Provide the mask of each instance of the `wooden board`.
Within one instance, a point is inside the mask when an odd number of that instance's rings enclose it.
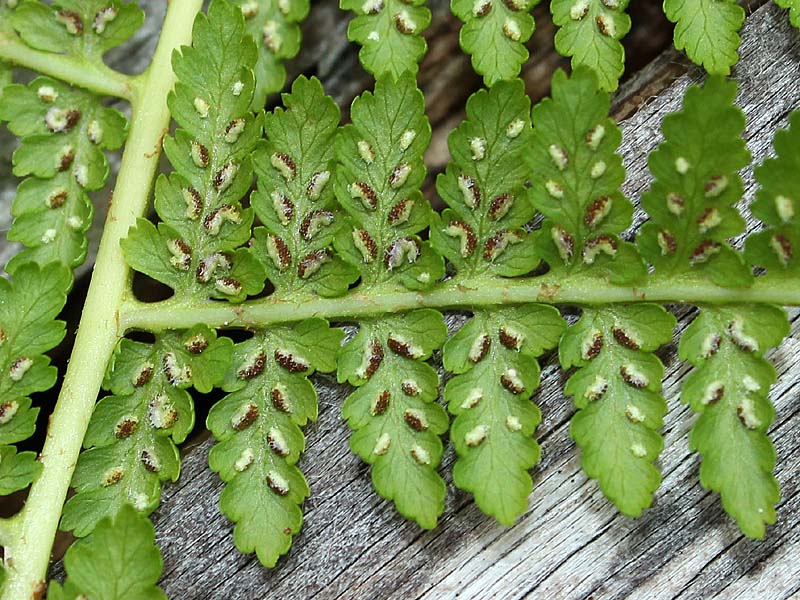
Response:
[[[530,498],[529,509],[514,527],[505,529],[480,513],[467,495],[453,488],[449,474],[453,453],[447,452],[442,469],[449,484],[446,510],[437,529],[428,533],[399,517],[391,506],[371,492],[368,468],[347,451],[348,431],[338,412],[347,389],[326,376],[315,376],[321,406],[319,422],[307,429],[308,448],[300,464],[310,480],[312,496],[305,506],[306,522],[289,556],[268,572],[253,557],[240,555],[232,545],[231,526],[216,507],[222,484],[206,466],[211,440],[202,438],[184,452],[184,471],[179,484],[165,488],[162,507],[153,515],[166,564],[162,583],[171,598],[194,599],[250,598],[313,599],[458,599],[711,598],[783,599],[800,594],[800,498],[797,474],[800,464],[800,405],[800,311],[792,310],[793,334],[771,357],[778,366],[780,381],[771,394],[779,415],[771,430],[778,452],[778,475],[783,491],[778,520],[763,541],[746,540],[722,510],[717,496],[703,490],[697,482],[698,459],[688,451],[687,434],[695,418],[678,401],[679,388],[689,369],[678,361],[674,342],[659,353],[667,367],[665,393],[671,409],[664,428],[666,447],[659,462],[665,478],[653,508],[637,521],[620,516],[581,471],[578,454],[567,432],[572,405],[562,392],[565,377],[551,355],[544,360],[543,385],[534,397],[545,417],[536,435],[543,448],[543,462],[533,470],[536,488]],[[789,27],[786,15],[770,3],[750,16],[744,30],[741,62],[735,73],[741,84],[740,102],[748,114],[747,141],[757,163],[767,156],[774,131],[786,123],[788,112],[800,104],[800,35]],[[661,118],[679,107],[685,87],[702,76],[694,68],[650,99],[623,124],[625,164],[629,170],[624,192],[636,200],[647,187],[646,154],[658,144]],[[746,170],[746,202],[753,198],[752,170]],[[691,319],[693,311],[679,309],[681,331]],[[631,113],[630,103],[618,109]]]

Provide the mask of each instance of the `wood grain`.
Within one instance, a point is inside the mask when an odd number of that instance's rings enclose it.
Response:
[[[390,505],[372,493],[367,467],[347,451],[348,432],[338,413],[347,389],[325,376],[315,376],[321,407],[319,421],[307,430],[308,448],[301,464],[311,484],[312,498],[305,504],[306,522],[289,556],[271,571],[264,570],[252,556],[241,556],[232,545],[231,526],[216,508],[222,483],[205,467],[212,440],[200,438],[193,447],[184,449],[184,471],[179,484],[165,488],[162,507],[153,515],[166,564],[162,584],[172,598],[388,599],[645,598],[789,598],[800,592],[800,498],[796,474],[800,465],[800,424],[797,399],[800,388],[800,311],[792,310],[792,335],[771,356],[779,370],[780,382],[771,393],[778,415],[771,432],[778,451],[778,475],[783,491],[778,520],[763,541],[745,540],[722,510],[717,496],[703,490],[697,482],[698,459],[688,451],[687,433],[695,418],[678,401],[679,388],[689,368],[678,360],[674,343],[659,352],[667,367],[665,393],[671,409],[664,428],[666,447],[659,462],[665,477],[654,506],[638,521],[620,516],[580,470],[579,457],[567,431],[572,405],[562,392],[566,376],[557,368],[554,356],[545,357],[542,388],[534,395],[545,416],[536,436],[543,447],[543,462],[533,470],[536,487],[525,515],[511,528],[502,528],[479,512],[467,495],[453,488],[449,476],[453,451],[447,453],[442,470],[450,484],[446,510],[437,529],[427,533],[399,517]],[[741,85],[740,101],[748,116],[747,141],[757,163],[767,156],[775,129],[786,124],[788,112],[800,104],[800,36],[789,27],[785,14],[770,4],[754,12],[745,26],[741,63],[735,73]],[[658,144],[661,118],[679,107],[684,89],[702,75],[693,69],[647,100],[623,124],[625,139],[622,150],[629,173],[624,192],[636,200],[647,187],[646,154]],[[679,307],[679,334],[695,313]],[[753,196],[752,170],[746,170],[746,204]],[[452,316],[449,321],[455,328],[464,317]]]

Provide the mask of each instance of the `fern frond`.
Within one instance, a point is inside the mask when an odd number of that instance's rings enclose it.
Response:
[[[482,90],[473,95],[467,103],[467,119],[449,136],[448,143],[453,161],[437,179],[437,190],[449,207],[433,218],[430,234],[432,245],[458,269],[459,276],[469,281],[493,274],[509,277],[530,272],[539,262],[534,246],[534,239],[523,227],[535,215],[525,185],[528,175],[524,159],[529,150],[531,131],[529,115],[530,103],[521,81],[498,83],[488,91]]]
[[[284,109],[279,108],[266,116],[265,127],[270,133],[269,138],[258,149],[254,156],[255,168],[258,175],[258,189],[251,197],[251,203],[265,228],[255,228],[252,249],[267,268],[267,275],[278,295],[296,298],[302,293],[313,295],[336,296],[343,294],[358,276],[358,270],[343,261],[333,251],[333,241],[340,230],[351,231],[336,201],[333,189],[335,173],[334,147],[340,116],[339,108],[330,97],[326,96],[319,81],[300,77],[293,82],[292,93],[283,95]],[[284,161],[292,166],[291,177],[287,178]]]
[[[550,5],[554,23],[559,27],[555,39],[556,50],[561,54],[572,58],[573,69],[583,66],[592,68],[597,76],[600,88],[610,92],[616,90],[625,66],[625,51],[620,41],[631,29],[631,18],[625,13],[629,0],[553,0]]]
[[[59,345],[65,334],[65,322],[54,320],[65,304],[67,291],[71,284],[71,277],[67,269],[54,264],[43,268],[33,264],[25,264],[16,269],[12,282],[0,277],[0,383],[0,495],[5,495],[29,485],[41,469],[34,452],[17,453],[12,444],[25,440],[33,434],[39,409],[31,407],[30,394],[50,389],[55,383],[58,372],[44,353]]]
[[[79,57],[97,62],[108,50],[125,42],[137,31],[144,21],[144,12],[133,2],[124,2],[120,0],[58,0],[49,5],[37,0],[20,0],[8,16],[11,25],[28,45],[35,49]]]
[[[415,74],[418,70],[418,64],[427,51],[427,44],[421,34],[431,23],[431,12],[425,5],[425,0],[340,0],[340,8],[356,13],[347,30],[348,39],[362,45],[359,56],[362,66],[378,80],[383,79],[398,80],[404,73]]]
[[[790,19],[792,24],[796,27],[800,29],[800,0],[775,0],[778,5],[783,8],[789,10]]]
[[[741,198],[743,187],[739,171],[748,164],[750,156],[741,137],[745,124],[744,114],[734,104],[737,88],[735,82],[711,77],[703,87],[692,86],[686,92],[683,109],[665,118],[662,126],[665,140],[649,157],[649,167],[656,180],[642,198],[642,205],[651,219],[642,226],[638,239],[638,246],[643,255],[655,268],[656,276],[673,277],[682,276],[708,278],[719,286],[734,287],[749,285],[753,276],[739,253],[732,249],[725,240],[744,231],[744,220],[734,206]]]
[[[582,465],[588,476],[597,480],[604,494],[624,515],[637,516],[652,503],[653,495],[661,481],[660,473],[654,464],[663,446],[663,440],[658,432],[667,411],[666,402],[660,392],[664,369],[654,351],[671,340],[676,319],[660,306],[652,304],[633,305],[585,309],[580,319],[566,331],[559,345],[559,358],[563,368],[579,367],[566,384],[565,393],[572,396],[578,412],[572,417],[570,434],[581,449]]]
[[[747,236],[745,256],[749,264],[767,268],[770,277],[784,277],[791,278],[800,276],[800,199],[800,112],[794,112],[790,118],[790,128],[777,133],[774,140],[774,148],[778,157],[767,160],[755,170],[755,176],[760,185],[756,199],[750,206],[752,213],[768,226],[766,230]]]
[[[213,407],[208,417],[207,426],[219,441],[210,451],[209,464],[227,484],[219,501],[222,512],[235,523],[234,540],[238,549],[245,553],[255,552],[263,565],[271,568],[291,545],[293,535],[299,531],[302,521],[301,505],[309,493],[308,485],[301,471],[295,466],[306,444],[300,426],[316,419],[318,411],[316,393],[308,378],[315,370],[330,372],[336,368],[335,358],[343,335],[341,330],[329,327],[327,321],[312,319],[290,327],[278,327],[257,333],[252,339],[237,345],[222,387],[230,393]]]
[[[765,525],[776,522],[775,505],[781,499],[778,484],[773,474],[776,456],[775,450],[766,432],[774,417],[774,410],[766,395],[776,378],[775,370],[763,356],[766,351],[779,345],[790,329],[784,309],[767,305],[748,306],[707,306],[683,334],[679,347],[679,355],[696,367],[683,384],[682,400],[700,415],[692,430],[690,441],[691,448],[703,456],[699,477],[703,487],[720,493],[725,511],[734,518],[745,535],[756,538],[764,537]]]
[[[531,150],[526,157],[533,172],[531,194],[532,203],[546,218],[538,234],[537,251],[553,270],[608,279],[615,284],[631,284],[641,279],[647,273],[634,245],[619,239],[619,234],[631,224],[633,207],[620,191],[625,175],[621,157],[616,151],[621,141],[621,131],[609,116],[610,95],[597,89],[596,75],[588,68],[578,68],[569,79],[563,71],[557,71],[552,80],[552,98],[545,99],[532,110],[532,118],[534,129]],[[572,127],[564,127],[564,123],[571,123]]]
[[[142,218],[122,244],[130,266],[173,288],[178,297],[227,299],[236,303],[262,290],[265,277],[264,268],[249,249],[240,247],[249,240],[253,217],[252,208],[242,208],[241,199],[251,187],[253,172],[250,156],[262,134],[263,114],[254,116],[249,110],[254,89],[253,67],[257,59],[255,43],[245,31],[244,20],[240,10],[223,2],[213,2],[207,16],[200,14],[195,24],[193,47],[184,49],[172,60],[178,82],[168,101],[173,117],[182,128],[164,142],[164,150],[176,172],[170,178],[163,176],[157,181],[155,207],[163,222],[156,227]]]
[[[64,558],[64,565],[67,577],[63,584],[53,581],[48,588],[47,600],[70,600],[82,598],[101,598],[105,600],[166,600],[166,594],[156,586],[162,571],[163,564],[159,550],[155,542],[155,531],[148,519],[129,506],[125,506],[112,518],[103,519],[92,536],[77,542],[69,548]]]
[[[91,226],[93,207],[87,193],[104,188],[109,174],[109,164],[104,150],[115,150],[123,146],[127,133],[127,119],[118,111],[103,106],[101,98],[52,79],[39,77],[26,86],[15,84],[5,87],[0,105],[0,120],[8,121],[8,128],[22,141],[13,154],[14,174],[20,177],[28,177],[20,186],[12,207],[14,219],[8,240],[22,242],[27,248],[13,258],[7,267],[12,272],[21,264],[34,261],[42,266],[55,261],[73,269],[85,260],[88,243],[86,233]]]
[[[419,190],[426,173],[423,157],[431,138],[431,128],[424,112],[424,99],[412,76],[406,74],[397,81],[378,80],[374,93],[366,92],[353,101],[351,112],[352,122],[341,129],[336,141],[336,156],[339,163],[336,174],[335,193],[340,204],[350,217],[353,226],[341,231],[335,242],[335,246],[341,257],[360,271],[363,288],[382,284],[417,289],[431,287],[444,273],[443,262],[417,234],[427,228],[433,212]]]
[[[150,514],[159,504],[161,481],[176,481],[180,471],[180,458],[176,445],[183,442],[194,426],[194,405],[186,388],[192,387],[205,394],[221,382],[231,358],[232,342],[227,338],[217,338],[216,333],[202,325],[185,332],[164,334],[158,337],[153,345],[122,339],[110,364],[104,387],[114,394],[101,400],[96,406],[83,444],[86,449],[80,456],[71,484],[77,492],[65,505],[60,528],[81,537],[90,533],[102,518],[113,516],[126,504],[131,504],[140,511]]]
[[[535,27],[534,18],[530,13],[540,0],[451,0],[451,10],[464,24],[461,29],[459,39],[462,50],[471,55],[473,68],[482,75],[487,86],[491,86],[502,80],[510,80],[518,76],[522,65],[528,60],[529,54],[525,44],[533,34]]]
[[[354,434],[350,438],[350,448],[372,467],[372,485],[381,496],[394,502],[400,514],[427,529],[433,528],[444,509],[445,483],[436,470],[441,460],[443,448],[440,436],[447,431],[449,423],[445,410],[437,403],[439,381],[437,372],[425,362],[446,340],[447,330],[441,314],[433,310],[418,310],[405,315],[361,322],[358,334],[342,348],[339,354],[337,375],[339,382],[348,382],[360,388],[345,400],[342,412]]]
[[[745,19],[745,10],[734,0],[664,0],[663,7],[667,18],[676,25],[674,33],[674,45],[679,50],[684,50],[693,62],[705,68],[708,73],[718,75],[728,75],[732,66],[738,61],[738,49],[741,39],[738,33]]]
[[[502,525],[510,525],[527,509],[527,500],[533,486],[528,470],[540,460],[540,448],[532,436],[541,420],[540,410],[531,400],[531,395],[539,385],[540,369],[536,359],[545,351],[557,345],[565,324],[558,311],[554,308],[535,304],[493,311],[479,311],[444,345],[443,362],[446,370],[457,375],[447,383],[443,394],[450,412],[456,416],[450,435],[458,455],[453,471],[455,484],[460,488],[473,494],[481,510],[497,519]]]
[[[239,6],[245,18],[246,30],[256,41],[258,46],[258,59],[254,67],[255,77],[255,88],[251,106],[254,111],[262,110],[268,95],[279,91],[283,88],[286,78],[285,61],[295,57],[300,49],[302,35],[299,24],[306,19],[310,8],[310,0],[233,0],[233,4]]]

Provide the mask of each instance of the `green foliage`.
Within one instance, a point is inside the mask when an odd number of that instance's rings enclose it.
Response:
[[[564,334],[559,346],[559,358],[563,368],[579,367],[566,384],[565,393],[572,396],[578,412],[572,418],[570,434],[581,449],[583,467],[589,477],[597,479],[603,492],[624,515],[637,516],[650,505],[661,480],[660,473],[654,464],[663,446],[663,440],[659,434],[668,407],[660,392],[664,369],[654,351],[672,339],[676,319],[659,305],[643,304],[585,309],[580,319]]]
[[[154,528],[147,518],[127,504],[122,507],[113,519],[108,517],[100,521],[93,535],[77,542],[67,551],[64,561],[67,577],[63,586],[56,582],[51,582],[48,591],[47,600],[80,600],[86,598],[109,600],[166,600],[166,595],[157,585],[163,565],[159,550],[155,544]]]
[[[419,310],[403,315],[361,322],[358,334],[342,348],[338,358],[337,380],[358,386],[358,390],[349,396],[342,407],[343,415],[354,432],[350,439],[350,448],[372,467],[372,483],[382,497],[393,501],[401,514],[427,529],[433,528],[444,509],[445,483],[436,470],[441,460],[443,449],[440,436],[447,431],[449,423],[445,411],[437,402],[439,380],[436,371],[424,362],[445,342],[447,330],[440,313],[433,310]]]
[[[102,518],[113,516],[126,504],[131,504],[138,510],[149,514],[159,505],[161,481],[176,481],[180,472],[180,458],[176,445],[184,441],[194,427],[194,405],[186,388],[192,387],[205,394],[221,382],[231,358],[232,342],[227,338],[217,338],[214,331],[201,324],[186,332],[161,334],[152,345],[125,339],[120,342],[103,386],[114,395],[103,398],[95,409],[83,444],[86,449],[80,457],[71,483],[77,493],[65,504],[61,525],[62,529],[80,536],[88,535]]]
[[[394,287],[398,284],[410,289],[420,289],[432,286],[444,273],[443,262],[417,234],[429,226],[432,212],[429,204],[420,191],[426,172],[423,158],[431,138],[431,127],[424,113],[424,99],[413,78],[409,74],[398,81],[378,80],[374,93],[366,92],[354,100],[351,109],[352,124],[342,127],[336,141],[335,153],[339,164],[336,173],[335,192],[340,204],[350,217],[353,226],[342,229],[334,244],[341,257],[361,272],[362,288],[383,284]]]
[[[27,486],[39,473],[41,465],[35,461],[35,452],[17,453],[12,444],[25,440],[33,434],[39,409],[31,407],[30,394],[50,389],[56,383],[57,371],[44,353],[58,345],[65,335],[65,323],[54,320],[66,302],[66,291],[72,282],[68,270],[56,265],[41,268],[33,263],[18,267],[12,282],[0,277],[0,371],[3,375],[0,379],[0,495],[5,495]]]
[[[173,117],[182,128],[164,142],[164,150],[176,172],[171,177],[162,176],[157,180],[155,208],[163,222],[156,227],[142,218],[123,243],[126,258],[132,267],[173,288],[177,297],[185,299],[210,297],[238,302],[261,291],[265,277],[264,268],[249,249],[240,247],[249,240],[253,216],[252,208],[242,208],[240,200],[249,191],[253,175],[251,155],[261,135],[263,115],[254,116],[249,110],[254,90],[253,68],[258,57],[255,42],[245,31],[240,9],[218,1],[211,4],[208,16],[200,14],[195,24],[193,46],[174,56],[173,67],[179,80],[168,100]]]
[[[530,12],[540,0],[459,0],[451,0],[451,12],[464,22],[459,38],[462,50],[471,55],[473,68],[484,77],[485,85],[490,86],[502,80],[511,80],[519,75],[522,64],[528,60],[529,54],[525,44],[533,34],[535,27],[534,20]]]
[[[704,307],[700,314],[684,333],[680,341],[679,355],[696,367],[684,384],[681,399],[700,415],[692,430],[690,441],[691,448],[703,456],[700,472],[701,483],[706,488],[720,493],[725,511],[734,518],[745,535],[756,538],[764,537],[765,525],[776,521],[775,506],[780,499],[778,484],[772,473],[776,458],[775,449],[765,433],[774,418],[774,410],[767,397],[770,385],[776,380],[775,370],[763,356],[767,350],[778,345],[790,330],[784,309],[767,305]]]
[[[340,0],[340,8],[356,13],[348,27],[348,39],[362,45],[359,55],[361,65],[378,79],[397,79],[406,73],[415,74],[418,69],[418,64],[427,51],[427,44],[421,34],[431,23],[431,12],[425,5],[425,0]]]
[[[34,49],[71,55],[92,61],[99,61],[104,53],[129,39],[144,22],[144,12],[133,2],[124,2],[120,0],[56,0],[50,6],[39,0],[21,0],[9,16],[10,23],[24,41]]]
[[[728,75],[732,66],[739,60],[737,49],[741,40],[738,33],[745,19],[745,10],[734,0],[664,0],[663,7],[667,18],[676,25],[674,33],[675,47],[679,50],[684,50],[692,61],[703,67],[711,74]]]
[[[293,82],[292,93],[283,95],[285,109],[278,108],[266,116],[265,125],[270,137],[258,147],[254,160],[259,183],[257,191],[251,196],[251,203],[264,227],[254,230],[253,250],[267,268],[267,275],[279,296],[291,296],[295,299],[301,294],[335,296],[343,294],[358,276],[358,271],[333,253],[333,241],[340,230],[351,231],[335,200],[333,179],[335,174],[334,146],[340,118],[340,111],[334,101],[324,93],[319,80],[300,77]],[[285,161],[294,167],[287,179]]]
[[[293,536],[299,532],[302,521],[301,504],[309,494],[308,484],[296,464],[305,446],[303,434],[300,428],[317,417],[317,401],[315,389],[308,378],[315,370],[329,372],[337,368],[335,359],[343,334],[341,330],[330,328],[324,320],[311,319],[290,327],[277,327],[256,333],[254,337],[236,346],[222,386],[229,394],[213,407],[208,417],[207,426],[219,441],[210,452],[209,465],[227,483],[219,501],[222,512],[235,523],[234,540],[238,549],[245,553],[255,552],[263,565],[273,567],[279,558],[289,550]]]
[[[777,157],[765,161],[754,173],[760,186],[756,199],[750,207],[753,214],[767,225],[767,229],[748,237],[745,255],[749,263],[767,268],[770,277],[796,278],[800,273],[800,217],[800,173],[800,111],[790,116],[790,129],[777,132],[774,141],[774,147]]]
[[[530,272],[539,262],[534,246],[534,240],[523,227],[535,215],[525,185],[529,175],[523,159],[530,149],[531,129],[529,116],[530,104],[521,81],[498,83],[488,91],[482,90],[473,95],[467,103],[467,119],[449,137],[448,142],[453,161],[437,179],[437,190],[450,208],[434,216],[430,234],[432,245],[458,269],[459,277],[472,280],[494,274],[509,277]]]
[[[630,0],[552,0],[551,7],[554,22],[559,28],[555,38],[556,50],[562,55],[572,57],[572,65],[573,69],[583,66],[592,68],[597,75],[600,88],[606,91],[616,91],[625,66],[625,51],[620,41],[631,29],[631,18],[624,12]]]
[[[12,208],[14,221],[7,239],[23,243],[28,248],[13,258],[8,267],[13,272],[20,264],[35,262],[41,265],[56,262],[72,268],[78,266],[85,260],[88,243],[85,232],[91,227],[93,207],[87,193],[104,188],[109,174],[109,166],[104,150],[115,150],[121,147],[127,134],[127,121],[119,111],[102,106],[101,98],[52,79],[39,77],[26,86],[17,84],[7,86],[0,101],[0,120],[8,121],[8,128],[22,141],[13,154],[14,174],[20,177],[28,177],[20,186]]]
[[[752,275],[739,254],[728,245],[726,240],[744,231],[744,220],[734,205],[741,199],[743,187],[739,171],[749,163],[750,155],[741,136],[745,125],[744,114],[734,104],[737,88],[736,83],[713,77],[702,87],[692,86],[687,91],[682,110],[665,118],[662,127],[665,140],[649,158],[649,168],[655,179],[649,191],[642,196],[642,205],[651,218],[641,229],[638,242],[641,253],[655,268],[656,275],[675,278],[682,276],[709,279],[718,285],[728,287],[746,286],[752,282]]]
[[[533,172],[530,194],[533,205],[546,217],[537,235],[537,249],[541,257],[555,270],[609,279],[613,284],[630,284],[642,279],[647,272],[633,244],[620,240],[619,233],[631,225],[633,207],[619,190],[625,177],[622,159],[616,152],[621,140],[621,131],[609,116],[610,98],[608,94],[597,89],[597,81],[591,69],[578,68],[569,79],[562,70],[553,76],[552,98],[545,99],[533,109],[532,120],[534,129],[531,150],[525,155]]]
[[[539,383],[540,371],[536,358],[545,351],[556,346],[565,324],[558,311],[552,307],[532,304],[521,307],[478,312],[444,345],[443,360],[446,370],[457,375],[446,384],[444,395],[449,411],[456,416],[450,435],[458,455],[454,468],[454,481],[459,488],[472,493],[482,511],[496,518],[501,524],[509,526],[526,510],[533,485],[528,471],[540,460],[540,448],[532,436],[541,420],[539,408],[529,400]]]
[[[279,91],[283,88],[286,78],[286,70],[283,62],[295,57],[300,50],[301,40],[301,31],[299,25],[308,15],[310,4],[309,0],[232,0],[232,4],[240,7],[245,18],[246,32],[256,40],[258,47],[258,58],[254,70],[256,84],[252,102],[252,109],[256,111],[262,110],[268,95]]]
[[[796,27],[800,29],[800,0],[775,0],[777,4],[783,8],[788,9],[790,14],[791,23]]]

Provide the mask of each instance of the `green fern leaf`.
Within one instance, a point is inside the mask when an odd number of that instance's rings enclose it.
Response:
[[[681,399],[700,415],[692,430],[690,446],[704,457],[700,469],[700,479],[703,487],[720,493],[725,511],[734,518],[745,535],[756,538],[764,537],[765,525],[776,522],[775,505],[781,499],[778,484],[772,473],[775,465],[775,449],[765,433],[774,418],[774,410],[767,397],[770,386],[776,379],[775,369],[762,355],[769,349],[778,346],[790,330],[784,309],[767,305],[706,307],[684,333],[679,344],[680,357],[697,367],[685,381]]]
[[[325,94],[319,80],[300,77],[293,82],[292,93],[283,96],[285,107],[267,115],[265,126],[270,133],[268,140],[258,148],[254,160],[259,183],[258,190],[251,196],[251,203],[264,226],[255,230],[252,248],[267,269],[267,275],[279,296],[291,295],[295,299],[301,294],[329,296],[341,296],[358,276],[358,270],[344,262],[333,251],[332,246],[338,230],[349,229],[333,194],[335,165],[333,150],[340,117],[338,106]],[[284,177],[284,160],[288,160],[294,169],[291,179]]]
[[[554,22],[559,28],[555,38],[556,50],[562,55],[572,57],[572,65],[573,69],[583,66],[592,68],[597,76],[600,88],[606,91],[616,91],[625,66],[625,51],[620,41],[631,29],[631,18],[625,13],[629,0],[553,0],[550,4]]]
[[[737,88],[735,83],[721,78],[712,78],[702,87],[692,86],[686,93],[683,110],[665,118],[662,126],[665,140],[649,158],[650,169],[655,179],[649,191],[642,196],[642,205],[651,218],[642,228],[638,240],[640,251],[654,267],[657,276],[709,279],[718,285],[728,287],[746,286],[752,282],[752,275],[739,253],[732,249],[725,240],[744,231],[744,221],[738,210],[733,207],[741,198],[743,187],[738,171],[749,163],[750,155],[741,136],[745,125],[744,115],[734,104]]]
[[[766,230],[748,236],[745,255],[749,264],[766,267],[770,277],[796,278],[800,272],[800,217],[797,213],[800,209],[800,112],[794,112],[790,118],[790,129],[778,132],[773,140],[777,158],[769,159],[756,169],[755,176],[761,186],[751,207],[751,212],[768,226]]]
[[[234,540],[238,549],[245,553],[255,552],[264,566],[273,567],[279,558],[289,550],[293,536],[299,531],[302,521],[301,505],[309,493],[308,484],[296,464],[306,444],[300,427],[317,418],[316,393],[308,378],[316,370],[327,372],[335,370],[335,359],[343,334],[341,330],[330,328],[324,320],[312,319],[291,327],[277,327],[257,334],[251,339],[236,346],[223,386],[230,393],[213,407],[208,417],[207,426],[219,441],[210,451],[209,464],[226,483],[220,502],[222,512],[235,523]]]
[[[42,469],[42,465],[37,460],[37,453],[33,451],[18,452],[14,446],[0,446],[0,496],[4,496],[25,488],[38,476]]]
[[[745,19],[745,10],[734,0],[664,0],[663,8],[668,19],[675,24],[674,39],[675,47],[679,50],[684,50],[693,62],[703,67],[711,74],[728,75],[732,66],[738,61],[738,48],[741,41],[738,33]]]
[[[429,244],[415,235],[428,227],[432,213],[429,203],[424,199],[420,190],[426,174],[423,158],[431,138],[431,129],[424,112],[424,100],[413,77],[406,75],[398,81],[378,80],[374,93],[367,92],[353,101],[351,112],[352,124],[344,126],[337,137],[335,153],[339,164],[336,174],[335,192],[340,204],[351,218],[352,226],[342,229],[334,244],[341,257],[361,271],[362,287],[402,285],[410,289],[430,288],[445,272],[442,258],[430,250]]]
[[[342,348],[338,360],[337,380],[355,385],[360,388],[348,397],[343,407],[343,415],[354,432],[350,440],[350,448],[372,467],[372,485],[381,496],[393,502],[400,513],[428,530],[435,527],[439,515],[443,512],[446,486],[436,470],[441,460],[443,448],[440,436],[447,431],[449,423],[445,412],[437,402],[439,380],[436,371],[424,362],[446,340],[447,332],[441,313],[431,310],[420,310],[405,315],[361,322],[358,334]]]
[[[529,117],[530,103],[521,81],[498,83],[488,91],[482,90],[473,95],[467,103],[467,119],[449,136],[448,143],[454,161],[437,179],[437,190],[450,208],[434,216],[430,234],[432,246],[451,261],[463,279],[471,281],[494,274],[509,277],[530,272],[539,262],[534,246],[534,239],[522,228],[535,215],[525,185],[528,175],[524,160],[529,148],[531,134]]]
[[[578,68],[569,79],[562,70],[555,73],[552,84],[552,98],[544,100],[533,109],[532,118],[534,129],[531,150],[526,157],[533,172],[531,194],[532,203],[546,218],[538,234],[537,249],[553,270],[563,270],[570,274],[607,279],[616,284],[632,284],[644,277],[647,272],[634,246],[619,239],[619,234],[631,224],[633,207],[619,190],[626,176],[621,157],[616,151],[621,141],[621,133],[615,122],[609,118],[610,98],[608,94],[598,90],[595,74],[587,68]],[[564,123],[571,123],[573,127],[565,128]]]
[[[63,585],[54,581],[49,584],[47,600],[80,600],[84,598],[96,598],[106,600],[166,600],[166,594],[156,585],[161,575],[163,565],[159,550],[155,543],[155,534],[153,526],[147,519],[130,506],[123,506],[113,518],[107,517],[100,522],[93,535],[72,545],[65,555],[64,562],[67,578]]]
[[[664,369],[654,351],[671,340],[676,318],[654,303],[583,310],[583,315],[564,335],[558,348],[562,368],[580,367],[566,384],[565,393],[573,396],[578,412],[573,416],[570,429],[571,435],[581,449],[583,467],[589,477],[597,479],[603,492],[624,515],[637,516],[650,505],[661,480],[660,473],[654,464],[663,446],[663,440],[657,430],[661,427],[668,407],[660,392]]]
[[[301,31],[299,25],[307,17],[310,6],[309,0],[233,0],[233,4],[240,7],[245,18],[246,30],[258,43],[258,59],[255,65],[255,89],[251,106],[254,111],[262,110],[268,95],[279,91],[283,88],[286,78],[285,61],[295,57],[300,50],[301,40]]]
[[[39,409],[31,407],[30,394],[50,389],[56,383],[57,371],[44,353],[58,345],[65,335],[65,323],[54,320],[65,304],[67,290],[72,283],[69,271],[55,264],[41,269],[36,264],[25,264],[16,269],[12,282],[0,277],[0,383],[0,495],[6,495],[30,484],[42,468],[34,452],[17,452],[11,444],[25,440],[33,434]]]
[[[264,268],[249,249],[239,248],[249,240],[253,216],[253,209],[242,207],[240,200],[250,190],[253,174],[250,156],[261,136],[263,115],[254,116],[249,110],[254,88],[253,67],[258,57],[253,39],[245,33],[244,20],[240,10],[223,2],[213,2],[207,16],[200,15],[195,24],[193,48],[184,48],[173,60],[173,67],[179,80],[168,101],[174,118],[182,128],[164,142],[164,149],[177,173],[169,177],[161,176],[157,182],[155,208],[163,222],[157,227],[141,219],[122,244],[130,266],[172,287],[179,298],[210,297],[238,302],[262,290],[265,277]]]
[[[462,50],[471,55],[473,68],[482,75],[487,86],[491,86],[502,80],[511,80],[518,76],[522,65],[528,60],[529,53],[524,44],[529,40],[535,29],[534,17],[529,13],[540,0],[451,0],[451,11],[464,23],[459,38]]]
[[[792,24],[796,27],[800,29],[800,0],[775,0],[778,5],[779,6],[786,9],[789,9],[790,19]]]
[[[556,346],[566,323],[555,308],[539,305],[491,311],[478,311],[444,346],[443,358],[445,369],[458,375],[447,383],[444,394],[450,412],[456,415],[450,435],[458,455],[454,468],[454,481],[459,488],[472,493],[481,510],[497,519],[503,525],[510,525],[527,509],[527,499],[533,487],[529,471],[540,459],[540,448],[532,436],[541,419],[540,410],[529,399],[539,383],[540,370],[536,359],[546,350]]]
[[[425,5],[425,0],[340,0],[340,8],[356,13],[355,17],[349,24],[347,33],[348,39],[362,45],[359,55],[361,65],[378,79],[399,79],[404,73],[415,74],[418,70],[418,64],[427,51],[427,43],[420,34],[431,24],[431,12]]]
[[[39,50],[97,59],[110,49],[125,42],[137,31],[144,21],[144,12],[133,2],[124,2],[120,0],[58,0],[49,5],[37,0],[21,0],[16,8],[9,16],[10,23],[28,45]]]
[[[26,86],[17,84],[6,86],[0,104],[0,120],[8,121],[8,128],[22,140],[13,156],[14,174],[21,177],[30,176],[20,186],[11,211],[15,218],[8,239],[22,243],[28,248],[16,255],[8,265],[11,272],[25,262],[35,262],[41,265],[57,262],[72,268],[81,264],[85,259],[88,244],[86,233],[92,224],[93,207],[87,193],[104,188],[109,174],[109,166],[104,150],[115,150],[121,147],[127,135],[127,121],[119,111],[103,106],[99,97],[48,78],[39,77]]]
[[[140,511],[150,514],[159,504],[161,481],[176,481],[180,471],[180,458],[176,445],[183,442],[194,426],[194,409],[192,399],[186,389],[191,386],[205,394],[221,382],[230,360],[232,343],[228,338],[217,338],[215,332],[204,326],[198,326],[186,332],[163,334],[152,345],[123,339],[111,364],[103,386],[114,394],[102,399],[95,409],[83,444],[86,449],[81,455],[71,482],[77,493],[65,505],[60,528],[82,537],[91,532],[102,518],[113,515],[126,504],[132,504]]]

